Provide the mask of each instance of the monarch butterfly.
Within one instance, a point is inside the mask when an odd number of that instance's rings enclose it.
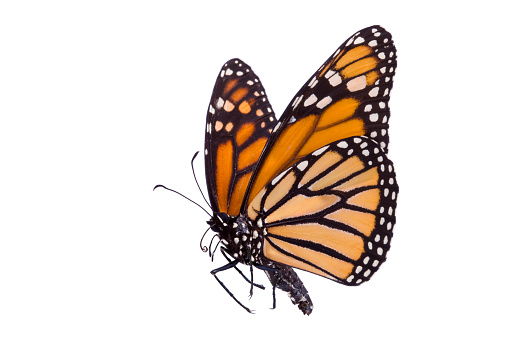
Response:
[[[396,50],[390,33],[379,26],[372,26],[355,33],[338,48],[303,86],[277,121],[262,84],[249,66],[239,59],[233,59],[224,64],[216,80],[206,118],[205,161],[207,188],[213,214],[208,224],[221,240],[220,250],[229,262],[211,273],[236,302],[247,310],[215,275],[219,272],[234,267],[240,263],[250,266],[251,276],[251,293],[254,285],[252,277],[253,266],[263,269],[274,287],[287,291],[292,301],[305,314],[311,314],[313,307],[309,294],[293,268],[305,270],[346,285],[358,285],[370,279],[386,258],[393,232],[398,187],[392,162],[387,158],[389,107],[388,103],[396,65]]]

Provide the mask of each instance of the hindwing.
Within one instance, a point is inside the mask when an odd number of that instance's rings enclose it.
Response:
[[[395,218],[396,202],[398,191],[393,164],[387,157],[378,143],[365,136],[347,138],[327,145],[304,157],[280,174],[265,186],[253,200],[248,209],[248,215],[256,224],[265,229],[264,233],[263,254],[267,259],[311,272],[348,285],[357,285],[370,279],[384,261],[390,246]]]

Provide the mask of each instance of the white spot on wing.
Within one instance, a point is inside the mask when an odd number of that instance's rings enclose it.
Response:
[[[318,108],[322,109],[332,102],[332,98],[329,96],[326,97],[319,101],[316,105]]]
[[[360,37],[359,36],[356,40],[355,38],[354,44],[360,44],[364,42],[365,41],[364,38]]]
[[[295,109],[299,104],[302,99],[303,96],[302,95],[297,98],[296,99],[294,102],[293,108]]]
[[[368,95],[371,97],[376,97],[378,95],[379,89],[378,87],[375,87],[369,91]]]
[[[224,100],[220,97],[219,97],[216,103],[216,107],[217,109],[221,109],[222,108],[224,104]]]
[[[330,77],[336,73],[336,72],[332,70],[328,70],[325,74],[325,78],[329,79]]]
[[[361,90],[365,88],[367,84],[365,75],[361,75],[363,76],[359,76],[351,80],[347,83],[347,89],[351,92],[353,92]]]
[[[310,106],[311,105],[317,101],[317,97],[313,94],[312,94],[305,100],[304,105],[304,107]]]
[[[288,172],[290,168],[288,168],[288,169],[284,171],[277,176],[272,180],[271,184],[274,185],[281,180],[282,177]]]
[[[315,75],[308,85],[311,89],[312,88],[317,84],[318,80],[317,81],[316,77]]]
[[[308,162],[307,160],[305,161],[300,162],[297,166],[298,169],[302,171],[308,166]]]
[[[334,87],[338,85],[342,82],[342,78],[341,77],[338,73],[336,73],[329,79],[329,83]]]
[[[317,150],[312,153],[313,156],[317,156],[321,154],[327,149],[328,149],[329,145],[327,145]]]

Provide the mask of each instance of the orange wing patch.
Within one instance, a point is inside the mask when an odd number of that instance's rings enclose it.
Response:
[[[251,110],[251,107],[249,103],[245,100],[239,105],[239,111],[244,114],[248,114]]]
[[[282,237],[297,239],[318,243],[330,248],[336,248],[342,251],[343,254],[352,259],[355,260],[359,259],[364,250],[364,242],[362,237],[340,230],[316,223],[304,223],[306,224],[274,226],[270,228],[270,234]]]
[[[296,180],[296,176],[293,172],[289,172],[282,180],[277,183],[277,187],[268,195],[265,201],[265,209],[269,209],[271,208],[284,198],[284,196],[288,195]]]
[[[243,150],[239,153],[237,169],[241,171],[250,166],[254,165],[257,161],[265,145],[267,138],[261,138],[257,139]]]
[[[354,266],[353,264],[326,254],[322,252],[303,247],[279,240],[275,238],[269,241],[277,245],[281,250],[274,253],[269,246],[266,251],[264,246],[264,255],[272,260],[292,263],[289,265],[300,268],[325,277],[335,279],[346,279],[351,272]],[[303,262],[288,258],[288,256],[284,257],[284,251],[298,257],[305,258],[314,265],[312,266]],[[321,268],[319,269],[313,266],[318,266]]]
[[[336,62],[332,64],[332,68],[337,69],[335,70],[340,70],[346,66],[371,54],[372,54],[372,48],[366,45],[362,45],[352,49],[345,53],[343,57],[337,58]]]
[[[217,155],[216,162],[217,160],[215,177],[216,179],[216,188],[218,205],[221,212],[226,212],[228,208],[229,189],[233,171],[233,146],[231,141],[227,141],[217,147]]]
[[[321,212],[337,203],[342,199],[335,195],[322,195],[316,196],[296,195],[290,199],[277,209],[266,217],[266,222],[270,223],[290,218],[306,216]]]
[[[347,225],[369,237],[375,226],[375,217],[373,214],[346,209],[340,209],[325,216],[325,218]]]
[[[370,189],[359,193],[348,199],[347,203],[351,205],[356,206],[373,211],[378,207],[380,200],[380,191],[377,187],[373,189]]]
[[[246,123],[240,127],[235,136],[237,145],[240,146],[246,142],[253,134],[255,131],[255,127],[254,123]]]
[[[240,214],[240,208],[245,191],[247,188],[250,179],[252,175],[252,171],[251,171],[241,176],[236,181],[231,195],[229,204],[227,214],[234,216]]]
[[[362,119],[352,119],[325,129],[317,130],[313,133],[299,151],[296,156],[292,161],[301,158],[306,155],[323,146],[336,140],[347,138],[352,136],[364,134],[364,124]]]
[[[258,178],[251,190],[251,194],[254,198],[255,192],[258,193],[260,189],[278,173],[282,171],[290,160],[294,157],[301,147],[303,143],[307,140],[308,135],[311,134],[317,119],[315,116],[309,116],[289,126],[280,136],[276,141],[276,143],[272,148],[264,163],[264,166],[258,170]]]
[[[356,156],[348,158],[336,167],[328,172],[328,173],[315,182],[308,188],[312,191],[317,191],[333,185],[339,181],[347,177],[356,172],[360,171],[365,168],[364,163]]]
[[[230,97],[233,102],[236,103],[237,103],[244,98],[248,94],[249,90],[247,87],[240,87],[233,92]]]
[[[369,186],[374,186],[378,183],[379,177],[377,169],[374,167],[360,174],[359,174],[345,182],[340,185],[336,186],[334,189],[339,191],[343,191],[347,192],[359,188]]]
[[[316,126],[317,129],[321,129],[329,127],[347,119],[352,117],[359,105],[359,101],[352,98],[346,98],[336,102],[328,107],[321,115],[317,125]]]
[[[239,79],[240,78],[236,78],[232,77],[234,78],[229,78],[225,83],[222,92],[222,96],[225,97],[235,86],[238,83]]]
[[[335,277],[326,273],[322,270],[318,268],[301,261],[290,256],[281,251],[281,246],[277,246],[280,247],[276,249],[270,242],[284,246],[284,242],[280,241],[276,239],[277,240],[268,241],[264,246],[263,253],[265,257],[269,258],[274,261],[287,264],[287,265],[302,269],[315,274],[323,276],[327,278],[335,280]],[[351,267],[347,267],[347,272],[349,268],[351,271]],[[286,247],[286,251],[290,250]]]

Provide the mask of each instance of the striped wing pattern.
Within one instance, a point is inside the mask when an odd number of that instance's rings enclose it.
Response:
[[[268,183],[258,194],[248,208],[248,215],[264,232],[263,255],[270,260],[311,272],[348,285],[358,285],[370,279],[384,261],[390,246],[395,218],[396,199],[398,191],[393,164],[386,156],[380,144],[365,136],[348,138],[334,142],[315,151],[301,159]]]
[[[388,102],[393,83],[393,78],[396,66],[396,50],[390,34],[380,26],[372,26],[357,32],[341,45],[306,83],[295,96],[283,114],[275,128],[264,152],[261,157],[244,202],[242,210],[244,211],[261,189],[278,174],[319,148],[332,142],[353,136],[368,136],[379,143],[381,149],[387,151],[388,139],[388,123],[390,115]]]
[[[205,148],[205,161],[208,191],[213,210],[226,213],[237,216],[254,168],[276,122],[275,117],[260,80],[247,64],[239,59],[232,59],[223,66],[216,81],[208,111],[206,125]]]

